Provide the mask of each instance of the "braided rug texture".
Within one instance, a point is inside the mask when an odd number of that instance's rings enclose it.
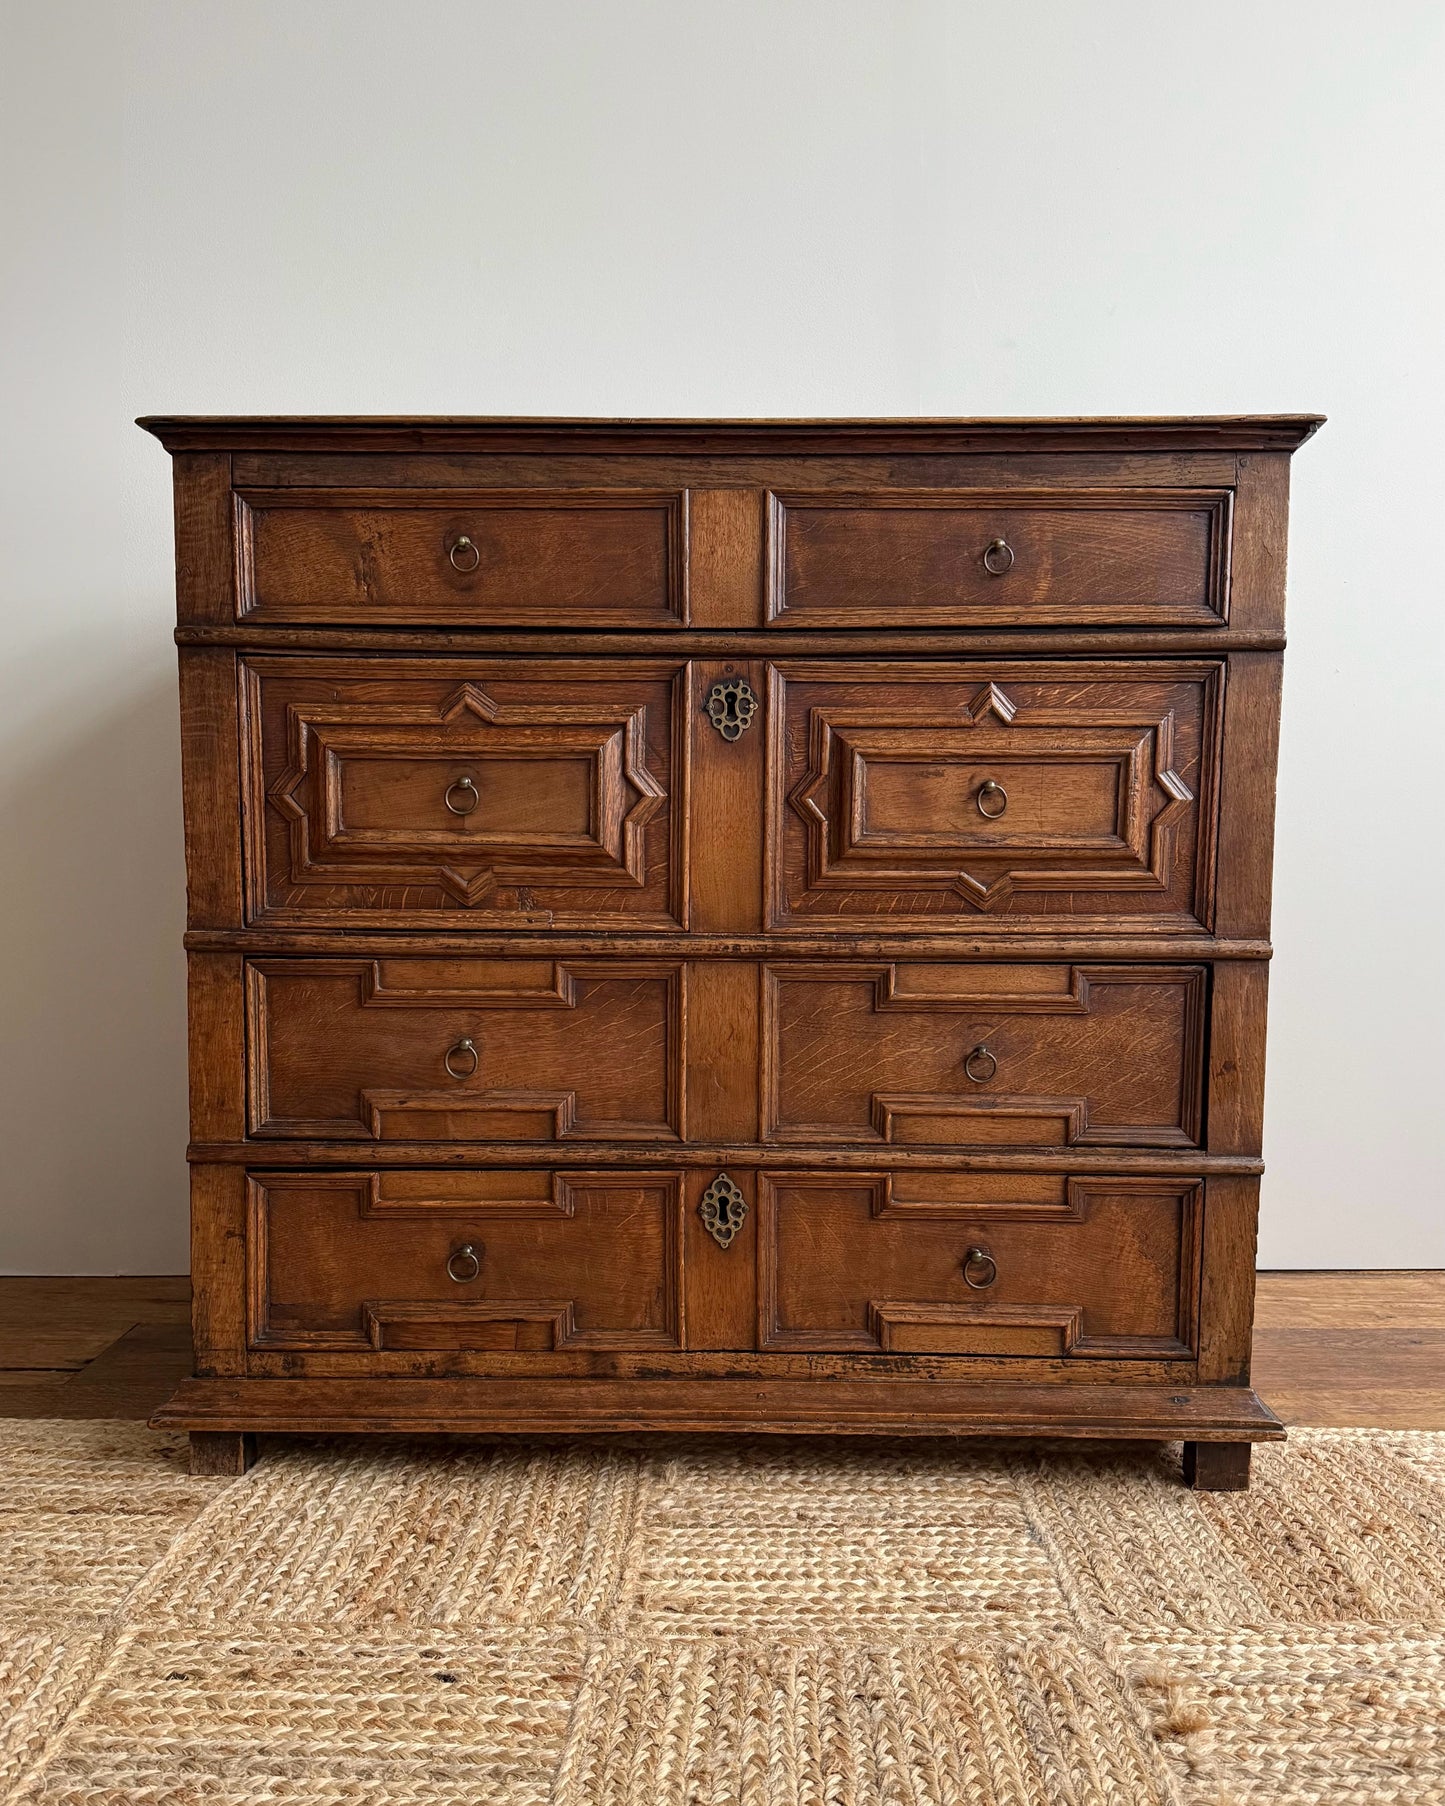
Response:
[[[1179,1484],[1176,1448],[687,1439],[480,1444],[278,1444],[241,1480],[190,1480],[183,1439],[117,1423],[0,1422],[0,1801],[55,1806],[843,1806],[1445,1806],[1445,1433],[1296,1431],[1287,1446],[1259,1448],[1249,1494],[1193,1494]]]

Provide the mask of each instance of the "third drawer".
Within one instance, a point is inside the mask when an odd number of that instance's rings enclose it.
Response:
[[[674,959],[363,956],[344,958],[274,958],[247,963],[251,1135],[362,1141],[666,1142],[716,1138],[715,1116],[689,1122],[689,1098],[721,1087],[745,1101],[733,1135],[762,1143],[1021,1148],[1088,1146],[1191,1147],[1201,1145],[1206,969],[1203,965],[877,961],[690,962]],[[712,1008],[721,990],[733,1002],[725,1025]]]

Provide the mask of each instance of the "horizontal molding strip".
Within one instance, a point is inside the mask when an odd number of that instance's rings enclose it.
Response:
[[[392,957],[410,954],[433,957],[448,954],[494,958],[523,957],[668,957],[683,960],[748,960],[776,964],[801,959],[1030,963],[1059,960],[1091,965],[1139,961],[1165,963],[1271,959],[1272,943],[1262,940],[1160,935],[1134,938],[1034,936],[1024,933],[988,938],[970,934],[877,936],[842,932],[832,935],[780,931],[752,934],[595,935],[515,931],[421,932],[370,930],[207,929],[193,929],[184,936],[185,950],[200,953],[235,952],[253,957],[288,956]]]
[[[601,629],[531,630],[368,625],[303,627],[216,624],[177,627],[173,637],[179,646],[231,646],[249,650],[419,652],[455,652],[475,656],[533,656],[578,655],[647,654],[657,656],[832,656],[897,652],[908,656],[975,657],[1018,653],[1068,656],[1092,654],[1120,657],[1166,653],[1189,655],[1235,651],[1281,651],[1284,635],[1230,629],[1046,628],[1015,630],[982,627],[938,629],[878,628],[765,631],[759,628],[689,629],[663,627],[629,632]]]
[[[858,1147],[669,1142],[660,1144],[565,1141],[510,1143],[495,1141],[453,1142],[291,1141],[265,1140],[190,1143],[187,1158],[194,1165],[245,1165],[260,1169],[324,1166],[366,1171],[376,1168],[423,1169],[537,1167],[595,1170],[609,1169],[670,1170],[697,1165],[846,1171],[927,1170],[1161,1177],[1259,1176],[1265,1168],[1261,1158],[1241,1155],[1212,1155],[1196,1149],[1163,1150],[1120,1147],[1080,1147],[1009,1153],[871,1145]]]

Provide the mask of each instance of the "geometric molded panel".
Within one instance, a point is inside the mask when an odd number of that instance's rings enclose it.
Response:
[[[773,927],[935,926],[941,918],[1005,933],[1066,927],[1069,933],[1117,933],[1134,923],[1196,931],[1211,920],[1215,797],[1224,668],[1218,662],[926,665],[901,661],[781,662],[774,668],[769,788],[771,816],[770,920]]]
[[[674,662],[416,660],[389,662],[256,656],[242,663],[248,738],[248,901],[251,920],[333,920],[345,927],[441,924],[678,926],[684,891],[680,860],[682,800],[671,795],[680,760],[679,666]]]

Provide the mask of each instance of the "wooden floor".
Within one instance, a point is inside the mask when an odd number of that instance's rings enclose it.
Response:
[[[1254,1368],[1256,1389],[1288,1424],[1445,1429],[1445,1270],[1285,1272],[1260,1274]],[[0,1278],[0,1416],[145,1419],[190,1370],[187,1278]]]

